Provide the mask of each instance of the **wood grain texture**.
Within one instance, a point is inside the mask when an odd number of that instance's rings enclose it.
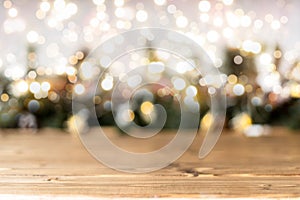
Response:
[[[0,194],[27,195],[63,197],[81,197],[85,199],[89,197],[186,197],[194,198],[205,197],[213,198],[222,197],[254,197],[290,198],[300,197],[300,135],[278,127],[273,129],[271,137],[247,138],[239,134],[225,131],[211,154],[203,160],[199,160],[197,156],[202,138],[201,134],[196,138],[193,144],[181,158],[166,168],[155,172],[142,174],[131,174],[114,171],[95,160],[85,149],[77,138],[60,130],[44,129],[35,134],[17,130],[0,130]],[[173,137],[174,133],[163,133],[156,137],[148,144],[144,140],[139,142],[126,136],[119,136],[113,129],[108,128],[109,137],[116,143],[130,150],[148,151],[159,148]]]

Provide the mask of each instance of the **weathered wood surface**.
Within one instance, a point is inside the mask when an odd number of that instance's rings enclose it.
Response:
[[[138,174],[130,174],[115,171],[101,164],[90,156],[76,137],[58,130],[48,129],[41,130],[36,134],[21,132],[17,130],[0,130],[0,197],[7,198],[4,194],[45,196],[43,195],[59,196],[63,198],[76,196],[84,198],[91,197],[201,197],[254,197],[293,198],[300,197],[300,135],[283,128],[274,128],[270,137],[248,138],[236,133],[223,133],[218,143],[211,154],[203,160],[199,160],[197,156],[202,136],[197,137],[188,151],[177,161],[168,167],[152,173]],[[173,137],[172,133],[162,134],[153,139],[152,143],[146,145],[142,141],[140,146],[133,140],[128,137],[121,137],[117,134],[111,133],[110,137],[117,143],[131,150],[143,147],[145,151],[156,148]]]

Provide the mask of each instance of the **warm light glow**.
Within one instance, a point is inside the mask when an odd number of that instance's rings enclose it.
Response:
[[[67,123],[68,131],[74,135],[84,130],[86,126],[86,122],[84,117],[79,115],[73,115],[68,119]]]
[[[201,121],[200,126],[201,130],[207,131],[211,125],[213,121],[213,118],[210,112],[209,112],[205,114]]]
[[[265,15],[265,18],[264,18],[266,22],[271,23],[272,22],[274,18],[273,15],[269,14]]]
[[[300,84],[294,84],[291,86],[291,90],[290,93],[291,97],[296,98],[300,98]]]
[[[9,95],[5,93],[4,92],[1,96],[1,101],[6,102],[9,100]]]
[[[153,109],[153,107],[154,107],[152,103],[148,101],[144,102],[143,102],[141,106],[141,110],[143,114],[148,115],[152,113]]]
[[[82,60],[84,57],[84,53],[80,51],[78,51],[77,53],[76,51],[76,56],[78,60]]]
[[[20,94],[25,94],[28,90],[28,86],[27,82],[23,81],[25,80],[21,80],[17,82],[16,87],[16,88]]]
[[[134,112],[133,111],[129,109],[130,110],[124,109],[122,113],[122,119],[127,122],[130,122],[134,120],[135,116]]]
[[[249,109],[244,103],[254,106],[259,106],[267,111],[278,109],[279,104],[283,105],[294,98],[300,98],[300,43],[297,39],[298,30],[294,19],[297,14],[297,3],[279,0],[268,5],[258,3],[247,7],[247,3],[233,0],[205,0],[191,1],[159,0],[141,1],[119,0],[92,0],[86,4],[78,0],[41,0],[30,3],[14,0],[2,0],[1,23],[3,38],[0,42],[2,46],[2,53],[0,57],[0,75],[2,75],[4,85],[0,87],[0,103],[7,102],[2,112],[20,111],[16,104],[27,106],[30,111],[47,106],[40,99],[47,98],[53,103],[59,104],[67,99],[72,101],[72,94],[79,95],[90,94],[91,83],[95,80],[99,81],[99,94],[94,99],[95,104],[99,104],[107,111],[111,111],[113,102],[109,97],[115,86],[120,98],[131,97],[133,91],[149,81],[163,83],[159,86],[148,86],[149,93],[156,93],[138,107],[118,109],[118,116],[129,125],[134,119],[136,111],[143,113],[144,119],[149,119],[155,107],[150,101],[156,102],[155,97],[173,98],[184,103],[184,108],[198,112],[202,102],[211,96],[218,94],[218,89],[224,84],[226,94],[229,98],[229,104],[242,104],[243,110]],[[171,34],[158,38],[150,32],[140,32],[147,38],[139,37],[127,42],[122,36],[110,43],[103,42],[115,35],[134,28],[157,26],[178,31],[202,47],[211,61],[211,65],[221,70],[221,82],[214,76],[207,75],[197,70],[208,64],[204,58],[203,63],[196,60],[197,53],[193,54],[193,45],[186,44],[180,37],[176,38]],[[252,124],[251,117],[248,113],[237,114],[231,122],[237,130],[244,130]],[[163,46],[178,48],[171,41],[184,42],[179,46],[184,54],[183,60],[179,54],[172,57],[172,52],[156,49]],[[212,122],[212,113],[206,113],[201,122],[201,128],[208,129]],[[141,66],[146,66],[144,74],[129,75],[130,70],[134,70]],[[153,48],[153,52],[143,48],[133,52],[131,45],[142,47],[146,44]],[[100,43],[104,44],[97,55],[91,53]],[[113,55],[124,49],[125,54],[117,58]],[[245,99],[241,103],[235,99]],[[253,125],[251,130],[259,130]],[[98,80],[99,74],[103,77]]]
[[[5,0],[3,3],[4,8],[7,8],[8,9],[12,7],[12,2],[9,0]]]
[[[53,102],[57,102],[59,100],[59,96],[56,92],[52,91],[50,91],[48,95],[48,99]]]
[[[72,65],[76,65],[78,62],[78,58],[75,56],[73,55],[69,57],[69,63]]]
[[[36,13],[36,17],[40,20],[44,19],[46,17],[46,13],[45,12],[41,10],[37,10]]]
[[[245,130],[250,126],[252,125],[252,120],[250,116],[246,113],[242,113],[238,115],[232,119],[232,125],[234,129],[240,132]]]
[[[238,79],[237,80],[237,76],[233,74],[232,74],[230,75],[229,75],[227,79],[230,84],[236,84]]]
[[[278,59],[281,58],[282,54],[283,53],[279,50],[275,50],[277,51],[274,51],[273,56]]]

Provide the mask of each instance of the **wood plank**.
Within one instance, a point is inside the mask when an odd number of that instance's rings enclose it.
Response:
[[[272,137],[246,138],[240,134],[224,132],[212,153],[202,161],[197,158],[200,143],[203,135],[198,135],[193,144],[189,149],[178,161],[163,169],[155,172],[142,174],[132,174],[115,171],[103,165],[94,159],[84,148],[77,138],[60,130],[44,129],[35,134],[17,130],[0,130],[0,194],[31,195],[51,195],[55,197],[80,197],[84,199],[88,197],[189,197],[254,197],[293,198],[300,197],[300,135],[283,128],[277,127],[272,132]],[[148,145],[142,142],[139,146],[133,138],[118,135],[113,129],[108,129],[111,139],[118,144],[122,144],[132,150],[147,150],[156,149],[170,140],[174,136],[173,132],[159,135]]]

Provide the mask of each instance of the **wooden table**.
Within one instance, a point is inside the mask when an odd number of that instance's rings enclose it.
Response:
[[[272,135],[268,137],[252,138],[247,138],[241,134],[225,131],[211,154],[203,160],[199,160],[197,156],[202,135],[198,136],[188,151],[176,162],[164,169],[155,172],[142,174],[133,174],[118,172],[108,168],[97,161],[88,153],[77,138],[60,130],[44,129],[35,134],[17,130],[0,130],[0,199],[38,199],[42,197],[46,199],[94,199],[106,197],[126,197],[130,198],[141,197],[149,197],[153,198],[160,197],[216,198],[233,197],[262,197],[281,198],[300,197],[300,135],[287,129],[278,127],[272,130]],[[116,134],[113,129],[109,128],[111,139],[127,148],[136,148],[135,141],[128,137]],[[154,144],[163,144],[172,137],[174,133],[164,133],[155,139],[154,143],[149,145],[141,144],[149,150]]]

